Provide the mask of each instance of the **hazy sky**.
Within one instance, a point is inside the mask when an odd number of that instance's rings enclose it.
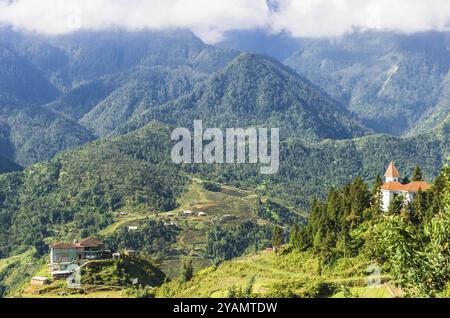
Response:
[[[120,26],[132,29],[160,29],[178,27],[189,28],[204,40],[210,42],[218,41],[226,30],[263,28],[270,32],[288,31],[295,36],[304,37],[334,36],[343,34],[355,28],[410,32],[434,30],[450,30],[450,0],[235,0],[0,0],[0,24],[12,25],[16,28],[54,34],[65,33],[80,29],[101,29]]]

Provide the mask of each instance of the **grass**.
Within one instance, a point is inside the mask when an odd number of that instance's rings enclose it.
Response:
[[[394,295],[392,293],[389,288],[386,284],[383,284],[377,287],[355,287],[349,288],[350,296],[350,297],[367,298],[393,298]],[[344,293],[345,292],[340,291],[332,296],[332,298],[344,298],[346,297]]]
[[[393,297],[387,286],[383,285],[379,288],[367,288],[367,277],[366,270],[370,262],[362,258],[354,258],[342,259],[333,265],[323,266],[320,273],[319,260],[313,254],[294,251],[286,254],[276,254],[272,252],[262,252],[222,263],[219,267],[211,267],[197,273],[189,283],[181,283],[175,280],[164,285],[157,292],[157,297],[183,297],[216,298],[227,297],[230,288],[241,288],[247,285],[252,278],[254,278],[253,294],[257,297],[291,297],[296,295],[300,297],[344,297],[344,285],[353,297]],[[382,277],[383,282],[390,277]]]
[[[45,258],[36,259],[32,256],[35,252],[33,248],[19,255],[16,255],[9,258],[0,260],[0,280],[6,288],[3,292],[3,296],[18,296],[24,289],[28,287],[30,280],[33,276],[44,276],[48,277],[48,273]]]
[[[128,291],[134,290],[133,280],[138,279],[139,284],[150,288],[161,285],[164,281],[165,277],[158,267],[153,264],[153,261],[143,257],[132,257],[119,260],[108,260],[92,261],[86,265],[82,270],[82,289],[69,289],[66,280],[51,280],[50,284],[43,286],[32,286],[28,283],[24,285],[24,288],[10,295],[14,297],[32,298],[119,298],[130,297]]]

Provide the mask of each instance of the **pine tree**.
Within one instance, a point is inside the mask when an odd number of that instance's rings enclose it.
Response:
[[[381,175],[377,175],[373,184],[372,189],[372,208],[375,215],[377,215],[382,212],[381,211],[381,205],[382,203],[381,198],[381,194],[380,189],[383,184]]]
[[[192,262],[189,258],[189,260],[184,260],[183,262],[181,274],[181,279],[183,282],[187,282],[191,280],[193,277],[194,270],[193,267]]]
[[[273,229],[272,236],[272,243],[274,248],[276,249],[282,245],[283,243],[283,231],[281,227],[277,226],[276,225]]]
[[[320,252],[322,249],[322,235],[320,230],[318,231],[317,231],[314,237],[313,245],[316,252]]]
[[[423,181],[423,177],[420,166],[418,165],[417,165],[414,170],[413,173],[412,181],[415,182]]]
[[[413,201],[412,204],[412,210],[411,221],[416,225],[423,223],[426,218],[427,212],[427,193],[422,191],[420,188],[419,190],[415,196]]]
[[[296,224],[294,224],[291,230],[290,237],[290,241],[289,241],[292,246],[296,248],[299,248],[299,234],[300,230],[298,225]]]
[[[407,176],[405,176],[401,181],[401,183],[405,185],[410,183],[411,181],[409,177]]]
[[[391,202],[389,206],[388,213],[390,215],[399,215],[402,211],[403,206],[404,202],[404,197],[402,196],[396,196]]]

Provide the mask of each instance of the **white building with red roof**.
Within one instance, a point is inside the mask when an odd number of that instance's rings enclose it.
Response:
[[[411,182],[407,184],[403,184],[399,182],[400,175],[393,162],[391,162],[385,174],[385,183],[381,186],[382,203],[382,207],[383,211],[387,212],[390,204],[393,199],[398,196],[403,196],[406,202],[412,202],[415,196],[419,190],[424,191],[428,190],[431,186],[426,182],[421,181],[415,182]]]

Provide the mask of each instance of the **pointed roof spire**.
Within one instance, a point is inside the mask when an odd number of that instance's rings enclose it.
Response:
[[[392,161],[386,171],[385,176],[385,177],[392,178],[399,178],[400,176],[400,175],[393,162]]]

